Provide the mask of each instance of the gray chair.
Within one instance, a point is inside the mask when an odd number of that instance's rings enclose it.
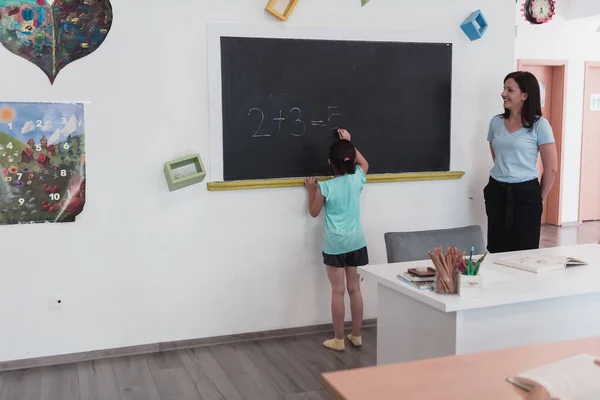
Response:
[[[441,247],[445,252],[448,247],[456,247],[467,254],[470,253],[471,245],[475,247],[474,254],[481,254],[485,253],[484,236],[481,227],[477,225],[437,230],[418,231],[408,232],[389,232],[384,234],[388,263],[412,261],[429,259],[428,251],[432,250],[436,247]]]

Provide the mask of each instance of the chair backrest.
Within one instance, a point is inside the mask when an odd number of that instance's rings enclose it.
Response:
[[[483,254],[485,251],[484,238],[482,228],[477,225],[437,230],[418,231],[408,232],[389,232],[384,234],[388,263],[422,260],[430,259],[428,253],[436,247],[441,247],[445,252],[448,247],[456,247],[467,254],[470,253],[471,245],[475,247],[474,254]]]

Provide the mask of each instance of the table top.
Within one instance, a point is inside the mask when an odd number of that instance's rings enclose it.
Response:
[[[479,298],[462,298],[457,295],[438,294],[432,291],[416,289],[396,277],[412,267],[434,266],[430,260],[364,266],[358,268],[358,272],[367,279],[371,279],[384,286],[445,312],[452,312],[533,301],[594,293],[600,293],[600,244],[585,244],[506,253],[488,254],[479,270],[483,280],[483,296]],[[564,270],[537,274],[530,272],[494,264],[495,259],[515,254],[538,253],[578,258],[589,264],[582,266],[570,267]]]
[[[511,377],[546,364],[583,353],[591,354],[600,358],[600,337],[594,338],[513,348],[473,354],[439,358],[396,364],[326,373],[322,377],[322,383],[336,400],[385,400],[389,399],[420,400],[440,399],[451,400],[475,399],[498,400],[523,398],[526,393],[507,382],[506,378]]]

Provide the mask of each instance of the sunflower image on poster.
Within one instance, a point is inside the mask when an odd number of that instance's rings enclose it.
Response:
[[[13,224],[63,222],[74,222],[76,216],[82,212],[85,204],[85,157],[84,108],[82,103],[0,103],[0,225]]]

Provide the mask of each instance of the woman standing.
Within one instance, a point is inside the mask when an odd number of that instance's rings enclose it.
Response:
[[[548,121],[542,115],[539,84],[534,75],[528,72],[516,71],[506,76],[502,96],[505,110],[503,114],[493,117],[489,125],[488,139],[494,166],[491,170],[489,182],[484,191],[485,206],[488,219],[488,250],[492,253],[532,249],[539,248],[539,244],[543,203],[550,191],[557,173],[557,153],[552,129]],[[540,153],[543,166],[543,173],[540,185],[537,166],[538,152]]]

